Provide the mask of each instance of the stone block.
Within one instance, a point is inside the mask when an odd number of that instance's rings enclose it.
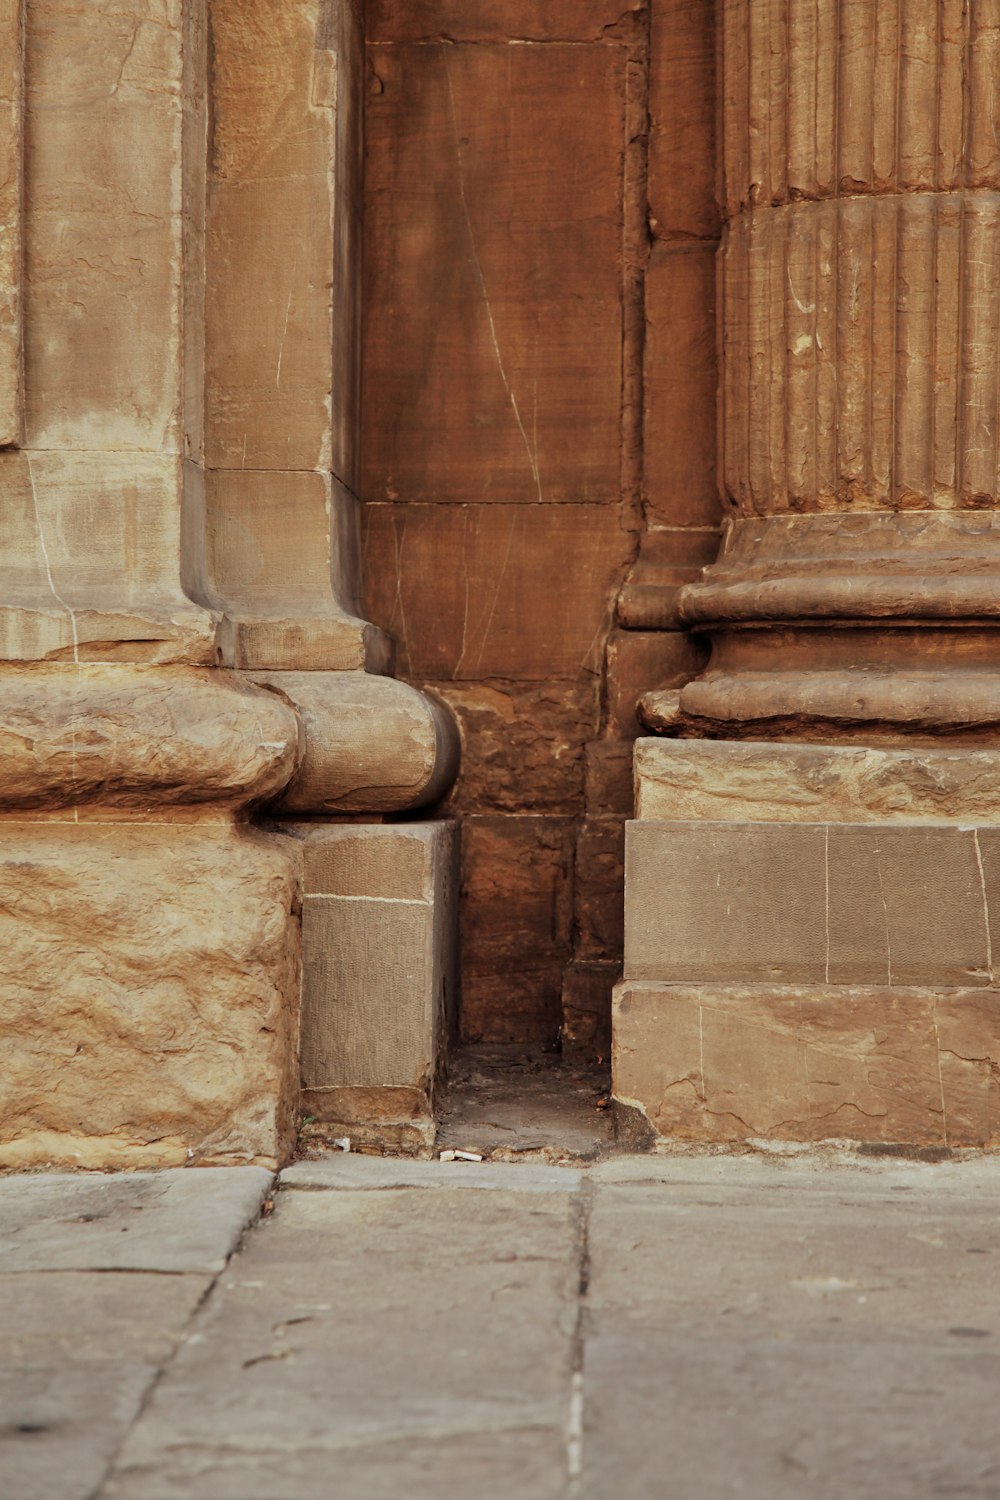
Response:
[[[579,805],[584,775],[584,751],[599,729],[599,682],[588,676],[564,682],[522,683],[503,679],[471,684],[442,682],[423,685],[448,704],[460,726],[462,742],[461,774],[447,802],[448,810],[476,813],[501,812],[571,812]]]
[[[462,827],[462,945],[463,979],[462,1034],[469,1041],[555,1043],[560,1027],[562,971],[572,957],[574,822],[573,818],[523,815],[465,818]]]
[[[7,1054],[0,1091],[0,1166],[166,1167],[192,1162],[275,1164],[287,1155],[295,1135],[299,972],[298,877],[287,842],[226,823],[3,822],[0,826],[0,941],[5,957],[0,1016]]]
[[[644,820],[687,819],[762,822],[914,822],[994,824],[1000,821],[1000,756],[996,751],[979,747],[884,749],[861,745],[786,744],[701,740],[687,741],[646,738],[635,744],[637,816]]]
[[[613,816],[588,816],[579,827],[576,844],[574,904],[575,908],[576,956],[583,959],[621,961],[624,917],[623,909],[625,824],[623,819]]]
[[[718,527],[723,512],[716,485],[716,391],[717,387],[715,246],[696,244],[678,246],[657,244],[652,250],[646,277],[645,408],[644,484],[649,522],[672,527]]]
[[[603,656],[601,640],[610,621],[615,595],[634,551],[634,538],[615,505],[503,505],[495,503],[464,506],[370,504],[365,511],[366,614],[398,640],[400,672],[410,677],[480,681],[497,678],[546,682],[577,678],[581,672],[597,673]],[[433,591],[434,609],[425,607],[429,589]]]
[[[1000,953],[1000,829],[918,825],[730,823],[630,822],[627,835],[625,975],[627,979],[712,982],[968,986],[992,984],[994,947]]]
[[[644,631],[619,629],[612,632],[608,640],[607,665],[608,716],[611,730],[624,738],[636,738],[642,731],[635,711],[639,698],[652,688],[680,687],[697,675],[708,661],[708,648],[700,639],[679,631]]]
[[[131,0],[81,6],[62,0],[35,0],[26,26],[26,165],[25,234],[31,313],[25,324],[27,447],[41,450],[180,453],[183,449],[181,411],[183,227],[180,209],[185,84],[182,33],[175,6],[170,24],[143,24]]]
[[[430,1119],[435,1085],[445,1066],[448,1037],[455,1027],[457,1003],[457,841],[455,824],[441,821],[422,824],[285,824],[285,828],[302,843],[304,889],[303,920],[304,977],[300,1050],[304,1110],[316,1120],[351,1125]]]
[[[625,982],[616,991],[614,1018],[614,1091],[617,1099],[640,1109],[660,1136],[697,1141],[842,1139],[949,1147],[995,1147],[1000,1141],[1000,1088],[996,1079],[1000,1046],[1000,994],[995,990],[815,985],[693,985]]]
[[[621,157],[625,142],[625,48],[575,45],[513,46],[504,44],[378,47],[371,50],[375,84],[367,100],[364,411],[365,497],[369,501],[606,502],[618,498],[621,388]]]

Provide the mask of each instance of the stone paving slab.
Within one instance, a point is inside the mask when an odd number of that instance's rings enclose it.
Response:
[[[575,1192],[583,1180],[581,1171],[566,1167],[526,1164],[462,1161],[416,1161],[366,1156],[355,1153],[345,1153],[315,1161],[300,1161],[281,1172],[280,1183],[283,1188],[320,1189],[380,1189],[397,1187],[450,1189],[471,1188],[482,1190],[512,1189],[521,1192]]]
[[[589,1340],[583,1496],[596,1500],[624,1492],[632,1500],[659,1500],[668,1495],[755,1500],[858,1500],[920,1500],[934,1496],[996,1497],[1000,1490],[1000,1443],[996,1413],[1000,1360],[996,1353],[869,1342],[854,1347],[832,1346],[823,1341],[674,1335],[632,1325],[595,1332]]]
[[[567,1419],[577,1311],[579,1223],[573,1196],[565,1191],[394,1187],[387,1191],[283,1191],[273,1216],[259,1226],[221,1281],[125,1445],[101,1500],[329,1500],[376,1500],[405,1493],[409,1500],[510,1495],[559,1496],[565,1488]],[[450,1184],[462,1175],[454,1169],[440,1174]],[[294,1483],[279,1455],[292,1464]]]
[[[178,1169],[120,1174],[47,1174],[0,1176],[0,1272],[118,1270],[218,1274],[245,1230],[256,1217],[274,1177],[263,1167]]]
[[[159,1365],[169,1360],[183,1331],[214,1279],[210,1276],[91,1272],[25,1272],[0,1276],[0,1370],[31,1364],[115,1362],[141,1362]]]
[[[154,1364],[116,1362],[112,1364],[52,1364],[0,1370],[0,1494],[12,1500],[89,1500],[102,1480],[158,1371]]]

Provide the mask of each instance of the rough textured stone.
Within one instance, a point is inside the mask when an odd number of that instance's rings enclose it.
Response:
[[[519,0],[487,0],[472,9],[459,0],[370,0],[367,17],[368,37],[375,43],[448,40],[462,42],[506,41],[512,37],[528,41],[599,41],[623,18],[642,7],[636,0],[548,0],[544,8]]]
[[[996,990],[918,989],[822,985],[691,985],[623,982],[617,993],[614,1017],[614,1091],[617,1098],[642,1110],[659,1135],[697,1141],[764,1139],[812,1141],[836,1138],[945,1147],[996,1147],[1000,1106],[996,1060],[1000,1051],[1000,1004]]]
[[[231,674],[182,668],[154,668],[139,674],[125,666],[0,667],[0,803],[9,808],[61,808],[81,804],[149,810],[151,804],[212,804],[218,817],[228,808],[271,797],[283,789],[299,761],[299,723],[290,705]]]
[[[461,775],[447,802],[449,810],[462,813],[523,812],[569,813],[579,806],[584,770],[585,747],[597,732],[599,717],[599,683],[590,676],[570,681],[541,684],[502,680],[465,684],[446,682],[423,685],[446,702],[459,723],[462,736]]]
[[[430,1117],[435,1085],[444,1067],[448,1037],[455,1029],[457,1005],[457,829],[448,821],[425,824],[332,826],[293,824],[285,827],[303,841],[304,887],[303,930],[304,964],[300,1056],[305,1110],[325,1121]]]
[[[0,898],[7,977],[0,999],[8,1051],[0,1107],[0,1165],[132,1166],[181,1164],[187,1161],[276,1161],[288,1151],[294,1131],[299,974],[296,867],[286,842],[226,825],[8,821],[0,825]]]
[[[784,823],[821,821],[899,823],[918,821],[957,824],[1000,821],[1000,759],[994,750],[936,747],[893,750],[860,745],[826,746],[648,740],[638,741],[635,754],[638,817],[644,820],[695,819]]]
[[[561,1041],[563,1056],[588,1058],[605,1066],[611,1054],[612,991],[621,974],[621,958],[608,961],[573,961],[564,972],[562,994],[563,1027]]]
[[[221,1271],[247,1226],[255,1220],[272,1181],[271,1172],[257,1166],[140,1172],[123,1175],[15,1175],[0,1178],[0,1273],[50,1271],[151,1271],[210,1275]],[[72,1236],[66,1233],[65,1224],[74,1224]]]
[[[624,901],[623,897],[625,828],[623,819],[613,816],[586,817],[580,827],[576,843],[574,896],[575,900],[576,954],[583,959],[620,959],[623,941]]]
[[[463,980],[462,1033],[467,1041],[531,1040],[554,1043],[558,1035],[562,970],[572,953],[572,884],[574,828],[573,819],[540,816],[480,817],[467,817],[462,824],[462,944]]]
[[[370,501],[609,501],[618,497],[621,358],[619,161],[624,141],[624,51],[621,47],[450,45],[392,45],[371,49],[375,83],[367,108],[366,232],[365,495]],[[570,148],[575,169],[565,170]]]
[[[3,1270],[7,1255],[0,1256],[0,1308],[2,1312],[0,1359],[5,1370],[49,1364],[147,1363],[160,1366],[170,1358],[185,1327],[211,1285],[212,1275],[187,1271],[183,1274],[144,1273],[131,1268],[116,1274],[106,1268],[96,1271]],[[71,1190],[59,1207],[58,1224],[49,1202],[48,1240],[43,1249],[43,1260],[63,1259],[68,1240],[76,1240],[86,1213],[97,1211],[98,1217],[110,1208],[92,1189],[83,1211],[78,1187],[80,1179],[73,1177]],[[116,1230],[129,1227],[128,1251],[134,1252],[137,1237],[128,1212],[110,1215]],[[35,1198],[30,1221],[23,1223],[32,1238],[33,1252],[24,1259],[32,1261],[39,1246],[39,1219]],[[201,1208],[219,1185],[215,1174],[202,1184]],[[170,1239],[176,1245],[178,1228],[193,1241],[192,1225],[180,1226],[172,1222]],[[185,1215],[189,1206],[175,1193],[172,1203]],[[5,1222],[14,1194],[3,1193]],[[132,1201],[139,1207],[143,1194],[137,1187]],[[82,1210],[74,1222],[73,1206]],[[152,1206],[147,1199],[145,1211],[148,1218]]]

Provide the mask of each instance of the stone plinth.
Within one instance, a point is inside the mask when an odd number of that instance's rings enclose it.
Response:
[[[448,1041],[456,1022],[457,842],[455,824],[441,821],[418,824],[283,825],[302,845],[304,883],[303,922],[304,963],[301,1056],[304,1114],[324,1134],[416,1152],[432,1146],[434,1091],[444,1072]]]
[[[974,749],[883,750],[863,747],[729,743],[669,743],[646,740],[637,746],[637,817],[626,829],[626,964],[615,1007],[614,1090],[619,1102],[642,1111],[657,1134],[678,1139],[851,1139],[921,1145],[980,1146],[1000,1144],[1000,1100],[995,1061],[1000,1053],[1000,994],[994,964],[1000,938],[1000,752]]]

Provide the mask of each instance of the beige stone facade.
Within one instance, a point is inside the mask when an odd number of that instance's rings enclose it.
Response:
[[[993,851],[997,816],[1000,344],[996,30],[990,9],[904,0],[868,7],[752,0],[499,0],[463,6],[451,0],[13,0],[0,4],[0,927],[0,1021],[13,1062],[0,1073],[0,1165],[282,1161],[304,1115],[325,1134],[426,1151],[450,1043],[515,1043],[613,1064],[623,1124],[668,1139],[841,1138],[952,1146],[996,1143]]]

